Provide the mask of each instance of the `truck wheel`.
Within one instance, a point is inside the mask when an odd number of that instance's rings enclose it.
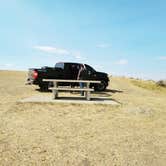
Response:
[[[52,91],[48,88],[52,88],[53,87],[53,83],[52,82],[48,82],[47,89],[48,91]]]
[[[107,85],[107,84],[103,79],[103,82],[102,80],[100,84],[96,84],[94,87],[95,91],[104,91],[106,89]]]
[[[48,91],[48,83],[44,84],[40,84],[39,86],[41,91]]]

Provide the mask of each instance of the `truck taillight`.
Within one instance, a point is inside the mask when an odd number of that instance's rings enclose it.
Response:
[[[33,77],[35,80],[38,76],[38,72],[37,71],[33,71]]]

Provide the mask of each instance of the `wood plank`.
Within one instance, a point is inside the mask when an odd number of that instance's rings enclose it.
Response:
[[[79,82],[86,83],[101,83],[101,81],[89,80],[70,80],[56,79],[43,79],[44,82],[64,82],[75,83],[73,82],[77,83],[81,83]]]
[[[59,87],[55,88],[57,87],[48,88],[51,90],[58,90],[71,91],[94,91],[94,89],[88,88],[69,88],[71,87],[67,88]]]

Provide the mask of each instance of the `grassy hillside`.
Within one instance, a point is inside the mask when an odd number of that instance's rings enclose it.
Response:
[[[135,85],[142,88],[149,90],[158,91],[162,92],[166,92],[166,88],[157,84],[155,83],[157,82],[151,81],[137,80],[132,80],[131,82]]]
[[[0,159],[0,165],[81,165],[85,166],[94,165],[132,165],[144,165],[157,166],[155,165],[165,166],[166,158],[166,90],[162,88],[157,87],[153,82],[141,81],[126,78],[116,77],[111,78],[111,82],[107,91],[100,94],[94,94],[109,97],[120,103],[120,106],[96,105],[63,104],[35,103],[20,103],[19,100],[33,95],[42,94],[36,90],[36,86],[27,86],[24,84],[26,79],[26,72],[0,71]],[[45,95],[51,95],[50,93],[41,93]]]

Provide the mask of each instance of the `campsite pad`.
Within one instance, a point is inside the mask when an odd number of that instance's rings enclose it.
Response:
[[[37,95],[39,96],[34,96],[30,97],[20,100],[20,102],[32,102],[36,103],[40,102],[39,103],[43,102],[48,103],[63,103],[80,104],[102,104],[115,105],[119,105],[119,103],[115,101],[110,98],[106,97],[94,97],[90,99],[92,100],[88,101],[84,98],[86,97],[68,97],[62,96],[64,97],[59,97],[56,99],[52,99],[52,96],[47,96],[39,95],[41,96]]]

